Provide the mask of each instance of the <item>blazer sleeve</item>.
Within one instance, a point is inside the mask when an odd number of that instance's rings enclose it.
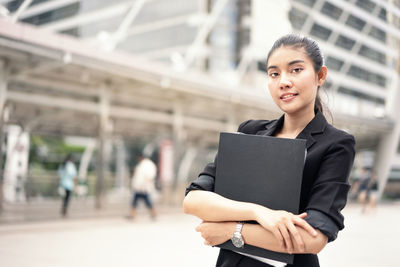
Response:
[[[313,228],[318,229],[324,234],[328,237],[328,242],[331,242],[335,240],[339,231],[339,229],[336,223],[327,215],[319,211],[311,209],[310,209],[308,210],[307,211],[307,216],[305,219]]]
[[[185,195],[187,195],[190,191],[195,190],[199,190],[214,191],[215,178],[217,165],[218,153],[215,157],[214,161],[206,165],[202,172],[199,174],[198,178],[194,181],[187,187],[185,191]],[[253,120],[249,120],[240,124],[238,128],[238,132],[243,132],[244,127],[250,122]]]
[[[352,168],[355,154],[355,141],[352,135],[347,134],[342,136],[337,140],[328,148],[327,152],[323,157],[318,173],[317,178],[311,189],[310,198],[306,210],[313,210],[318,211],[328,216],[337,226],[340,231],[344,228],[344,218],[341,212],[345,205],[347,200],[347,195],[351,185],[348,182],[348,177]]]

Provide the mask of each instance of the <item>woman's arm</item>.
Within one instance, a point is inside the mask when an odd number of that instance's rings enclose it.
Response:
[[[255,214],[254,210],[260,205],[250,203],[235,201],[225,198],[213,192],[198,190],[193,190],[188,193],[183,202],[184,213],[196,216],[204,221],[218,222],[223,221],[239,221],[256,220]]]
[[[245,244],[251,245],[278,252],[289,253],[307,253],[316,254],[320,252],[325,246],[327,244],[328,238],[318,230],[316,236],[310,235],[307,231],[300,227],[296,226],[296,227],[303,242],[300,246],[297,242],[293,242],[294,247],[290,248],[280,243],[272,233],[260,225],[256,224],[244,224],[242,231],[242,234]],[[232,237],[236,227],[236,222],[221,222],[217,223],[209,222],[204,222],[196,228],[196,231],[201,232],[202,236],[205,240],[205,244],[213,246],[218,245],[227,241]],[[291,239],[295,239],[292,235]]]
[[[259,225],[249,224],[245,224],[242,230],[242,235],[245,242],[247,244],[259,247],[278,252],[289,253],[305,253],[318,254],[325,246],[327,244],[328,238],[318,230],[316,230],[317,234],[316,236],[313,236],[301,227],[295,226],[303,242],[303,245],[298,245],[297,242],[292,242],[294,246],[293,248],[287,248],[286,246],[282,246],[272,233]],[[292,240],[294,238],[291,234]],[[235,228],[235,223],[233,223],[233,224]]]
[[[234,201],[223,197],[215,193],[206,191],[196,190],[191,192],[185,197],[183,205],[185,213],[195,215],[204,221],[213,222],[240,221],[257,221],[263,227],[271,232],[275,237],[280,246],[292,251],[295,242],[300,247],[304,246],[302,238],[295,226],[296,225],[304,229],[314,236],[318,233],[304,220],[307,214],[296,215],[282,210],[272,210],[257,204]],[[289,237],[292,236],[293,240]]]

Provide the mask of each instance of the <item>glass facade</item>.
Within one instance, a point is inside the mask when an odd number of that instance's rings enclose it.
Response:
[[[325,2],[322,7],[321,12],[322,13],[334,19],[339,19],[339,18],[343,12],[344,11],[340,8],[336,6],[329,2]]]
[[[373,111],[377,106],[382,110],[385,103],[385,97],[378,97],[382,91],[389,90],[392,72],[390,70],[398,59],[395,55],[397,50],[399,41],[396,35],[392,35],[387,30],[389,26],[393,28],[391,32],[400,30],[400,18],[397,12],[386,10],[387,4],[399,7],[400,0],[388,2],[373,0],[350,0],[345,3],[341,1],[325,0],[314,2],[291,0],[294,4],[289,13],[289,19],[294,29],[303,34],[317,38],[323,51],[325,44],[329,49],[324,50],[325,58],[325,63],[329,69],[351,78],[351,83],[344,80],[337,80],[331,77],[328,84],[325,88],[335,88],[341,96],[337,98],[359,106],[363,100],[368,108],[355,107],[352,114],[357,114],[361,110],[374,116]],[[346,109],[347,105],[339,104],[340,108]],[[370,84],[370,88],[365,88],[365,83]]]
[[[316,0],[293,0],[295,1],[303,4],[310,7],[313,7],[316,2]]]
[[[384,104],[384,100],[380,98],[374,97],[370,95],[363,93],[359,92],[356,90],[355,89],[342,86],[341,85],[338,89],[338,92],[344,94],[348,95],[371,102],[379,104]]]
[[[64,19],[64,18],[68,18],[75,15],[79,13],[80,7],[80,3],[76,2],[56,10],[49,11],[36,16],[21,20],[24,22],[36,25],[41,25],[52,22]]]
[[[381,8],[379,12],[379,16],[378,17],[382,20],[386,22],[387,20],[387,12],[385,8]]]
[[[292,27],[298,30],[302,28],[308,16],[307,13],[305,13],[296,8],[292,7],[289,12],[289,19],[292,25]]]
[[[372,26],[370,32],[369,31],[369,36],[373,37],[379,41],[383,43],[386,43],[386,32],[374,26]]]
[[[377,5],[373,2],[369,0],[357,0],[355,4],[359,7],[363,9],[368,12],[369,12],[373,11],[376,6]]]
[[[310,34],[314,36],[315,37],[325,40],[328,39],[332,32],[333,31],[323,26],[316,23],[314,23],[311,29]]]
[[[363,31],[362,30],[366,24],[367,23],[363,20],[353,15],[350,15],[347,20],[345,24],[359,31]]]
[[[209,37],[210,57],[208,58],[210,71],[226,70],[230,70],[235,68],[237,63],[237,41],[239,22],[238,7],[235,3],[231,1],[226,6],[220,17],[219,17],[215,26]]]
[[[386,78],[381,75],[365,70],[365,69],[358,66],[352,65],[349,70],[348,73],[349,75],[362,80],[376,84],[381,86],[384,87],[386,86]]]
[[[326,66],[331,69],[338,71],[340,71],[344,64],[344,61],[336,58],[332,56],[328,56],[326,59]]]
[[[238,9],[237,24],[237,36],[236,55],[235,62],[236,60],[236,65],[238,64],[242,56],[241,51],[250,44],[250,37],[251,33],[250,28],[245,22],[245,19],[251,17],[251,0],[243,0],[237,2]]]
[[[25,0],[11,0],[13,1],[8,1],[8,2],[5,6],[10,12],[11,13],[15,12],[21,5]],[[33,0],[30,4],[29,6],[35,6],[35,5],[50,1],[51,0]]]
[[[339,35],[335,43],[335,45],[336,45],[347,50],[351,50],[355,44],[356,43],[355,40],[349,38],[343,35]]]
[[[360,49],[359,54],[365,57],[382,64],[385,65],[386,65],[386,55],[372,48],[365,45],[362,45]]]

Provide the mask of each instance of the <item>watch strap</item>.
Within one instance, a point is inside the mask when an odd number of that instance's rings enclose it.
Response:
[[[243,222],[238,222],[236,226],[236,230],[235,233],[240,233],[240,235],[243,227]]]

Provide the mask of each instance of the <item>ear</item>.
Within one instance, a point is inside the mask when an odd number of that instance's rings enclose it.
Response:
[[[319,72],[318,73],[318,85],[321,86],[323,85],[326,79],[328,70],[326,66],[322,66]]]

